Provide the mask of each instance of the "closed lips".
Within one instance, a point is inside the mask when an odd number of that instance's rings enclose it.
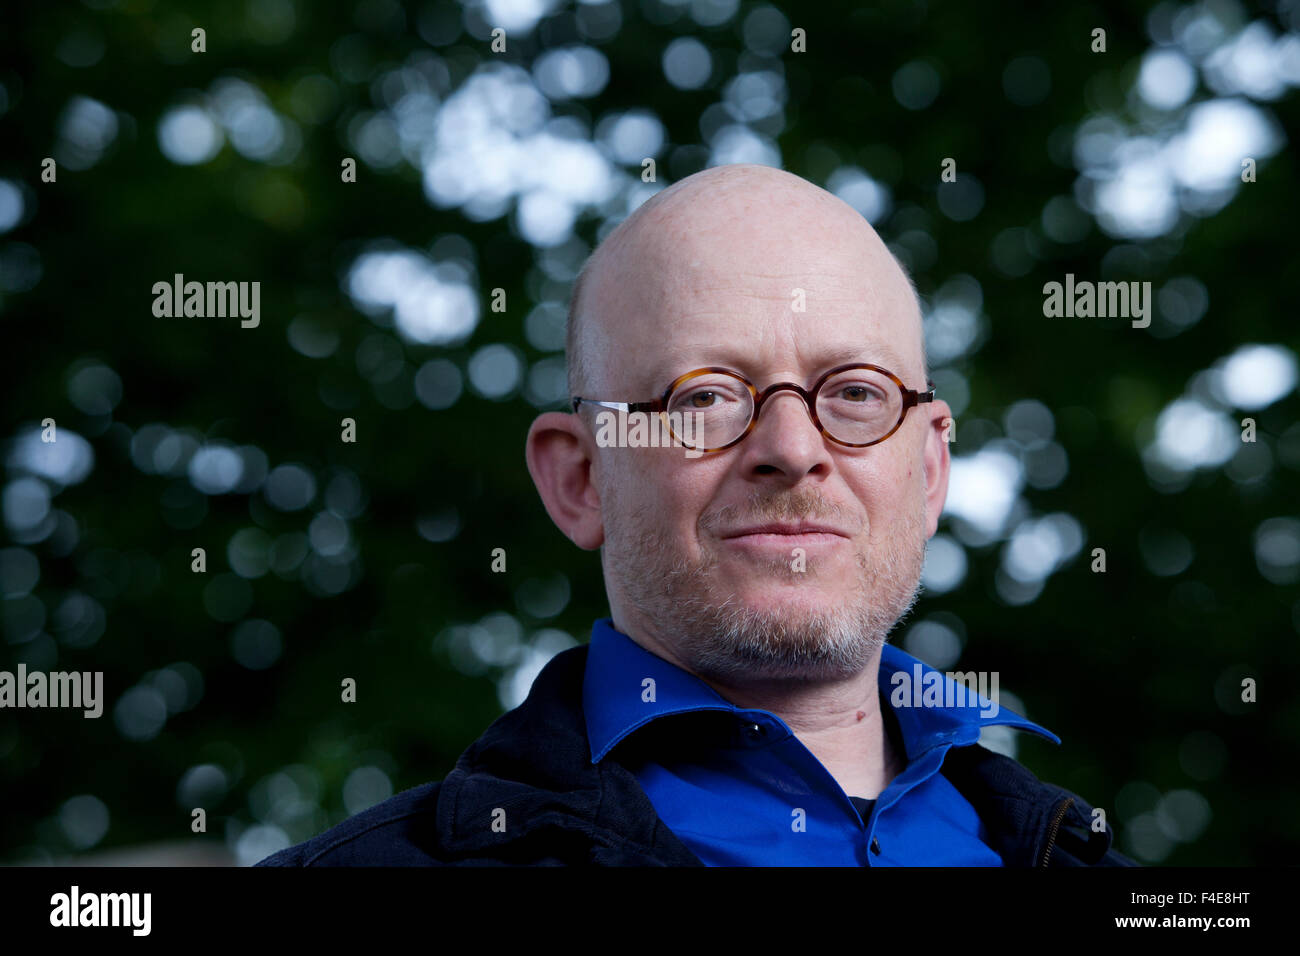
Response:
[[[771,524],[742,529],[723,535],[724,539],[752,535],[766,534],[787,535],[827,534],[849,537],[843,531],[829,526],[817,525],[789,525]]]

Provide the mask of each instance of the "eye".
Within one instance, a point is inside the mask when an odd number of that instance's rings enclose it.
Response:
[[[749,394],[740,383],[717,376],[709,376],[706,380],[692,381],[680,387],[669,399],[669,410],[720,413],[724,411],[739,413],[748,403]]]
[[[858,403],[881,400],[883,396],[878,389],[867,385],[854,383],[845,385],[839,389],[839,396],[851,402]]]

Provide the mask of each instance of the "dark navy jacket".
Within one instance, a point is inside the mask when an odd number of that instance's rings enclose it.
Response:
[[[587,646],[560,652],[539,674],[525,702],[493,723],[464,753],[446,779],[412,788],[348,819],[316,837],[267,857],[258,866],[595,865],[612,866],[703,866],[702,862],[667,828],[633,775],[618,762],[616,752],[593,765],[581,705]],[[1015,761],[976,744],[949,750],[942,771],[978,811],[1007,867],[1132,866],[1134,862],[1111,849],[1112,830],[1092,831],[1092,808],[1071,792],[1041,781]]]

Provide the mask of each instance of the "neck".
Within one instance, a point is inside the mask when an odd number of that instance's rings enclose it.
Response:
[[[847,795],[875,799],[901,770],[906,761],[891,739],[881,711],[878,684],[879,653],[861,673],[837,682],[760,681],[741,685],[729,685],[697,675],[731,703],[744,708],[766,710],[779,716],[835,779]]]
[[[891,738],[881,713],[878,680],[880,655],[878,651],[858,675],[835,681],[780,680],[722,681],[698,673],[659,640],[626,630],[616,622],[615,626],[647,650],[701,679],[729,702],[738,707],[765,710],[777,715],[788,725],[803,745],[819,760],[847,795],[875,799],[906,765],[905,755]]]

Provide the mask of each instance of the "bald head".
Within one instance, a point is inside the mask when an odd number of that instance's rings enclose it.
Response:
[[[661,657],[727,687],[750,683],[767,691],[805,681],[861,680],[866,701],[878,697],[869,662],[916,595],[927,539],[937,528],[947,487],[949,407],[938,398],[907,403],[904,395],[926,388],[917,297],[908,277],[868,222],[845,202],[796,176],[762,165],[717,167],[689,177],[651,198],[616,228],[592,255],[576,287],[569,333],[570,380],[574,394],[596,402],[640,402],[659,398],[670,383],[677,386],[663,417],[580,406],[583,415],[543,412],[533,423],[526,446],[529,470],[554,521],[580,548],[599,548],[614,625]],[[672,417],[710,432],[663,442],[656,425],[673,430]],[[893,430],[873,441],[846,441],[842,425],[864,439],[896,413]],[[707,370],[736,373],[762,395],[752,406],[734,380]],[[877,374],[847,371],[865,365],[883,367],[903,389],[896,394]],[[770,527],[799,522],[808,530]]]
[[[699,280],[712,284],[718,276],[696,272],[703,258],[741,278],[746,271],[781,272],[790,278],[788,297],[810,284],[799,280],[798,261],[829,261],[837,256],[850,271],[857,271],[857,284],[848,276],[833,289],[807,294],[807,318],[816,321],[819,306],[836,299],[833,308],[845,308],[856,284],[867,302],[904,310],[907,329],[894,353],[907,367],[894,369],[919,387],[928,375],[918,300],[912,279],[863,216],[832,194],[791,173],[761,165],[741,164],[709,168],[686,178],[651,197],[628,216],[591,254],[573,285],[565,340],[570,394],[590,396],[611,386],[611,358],[624,351],[619,326],[654,322],[661,309],[679,310],[679,300],[689,301]],[[905,302],[896,302],[900,289],[906,289]]]

